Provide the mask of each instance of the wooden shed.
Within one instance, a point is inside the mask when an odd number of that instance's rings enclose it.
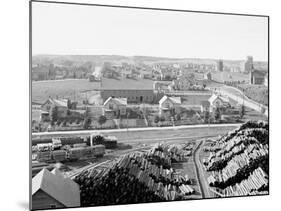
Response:
[[[65,177],[56,169],[51,172],[44,167],[32,180],[32,209],[34,210],[39,209],[43,209],[71,207],[80,207],[80,194],[79,185],[74,182],[70,179]]]

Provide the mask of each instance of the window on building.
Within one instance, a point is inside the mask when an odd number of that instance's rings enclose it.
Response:
[[[50,204],[50,208],[56,208],[56,204]]]

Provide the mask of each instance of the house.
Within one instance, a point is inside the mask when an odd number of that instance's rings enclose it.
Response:
[[[219,95],[214,94],[209,98],[208,102],[209,100],[210,106],[210,112],[212,112],[218,107],[228,107],[230,106],[229,99],[226,97]]]
[[[127,99],[128,98],[120,98],[110,97],[104,102],[103,109],[104,107],[103,114],[104,115],[110,118],[115,117],[125,116],[126,115]]]
[[[170,90],[169,86],[173,84],[169,81],[154,81],[153,85],[153,89],[158,92],[165,92],[170,91]]]
[[[171,69],[167,68],[161,68],[160,70],[161,80],[171,80],[175,78],[175,74]]]
[[[96,66],[94,72],[90,75],[89,80],[90,82],[99,81],[100,81],[102,73],[102,66]]]
[[[178,79],[174,80],[173,81],[172,83],[175,90],[188,90],[193,86],[197,83],[196,82],[195,79],[193,75],[190,74],[188,75],[183,76]]]
[[[170,97],[166,95],[164,96],[163,96],[159,102],[159,113],[160,115],[168,113],[171,114],[179,114],[181,111],[181,98],[179,97]]]
[[[139,73],[138,77],[144,79],[152,79],[153,77],[152,70],[147,68],[148,69],[143,68],[139,70],[138,75]]]
[[[50,114],[52,109],[56,107],[57,109],[57,114],[59,118],[62,118],[67,116],[68,105],[67,105],[68,100],[66,99],[56,99],[49,97],[49,99],[42,104],[41,109],[44,111],[49,113],[50,116]],[[44,116],[46,114],[45,112]],[[45,116],[44,118],[46,118]]]
[[[161,80],[161,76],[160,69],[154,68],[152,72],[152,76],[154,80]]]
[[[208,72],[204,74],[204,79],[207,80],[212,80],[212,77],[211,72]]]
[[[210,112],[210,102],[205,100],[206,101],[202,101],[201,104],[201,111],[202,113],[209,112]]]
[[[32,178],[32,210],[39,209],[61,208],[70,207],[80,207],[80,190],[79,185],[70,179],[65,177],[56,169],[51,172],[44,167],[35,177]]]
[[[265,80],[267,73],[268,72],[257,70],[254,69],[254,70],[250,72],[250,84],[257,85],[263,85],[265,82]]]
[[[103,113],[103,106],[95,105],[91,106],[87,106],[86,108],[86,111],[89,117],[95,119],[102,115],[103,115],[104,111]]]

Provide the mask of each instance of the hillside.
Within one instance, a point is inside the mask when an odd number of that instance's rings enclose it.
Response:
[[[79,64],[89,62],[101,64],[105,62],[113,62],[120,63],[124,62],[131,63],[145,63],[149,64],[154,63],[186,63],[209,64],[215,64],[218,59],[204,58],[171,58],[163,57],[141,56],[132,56],[110,55],[34,55],[32,58],[32,64],[50,64],[52,63],[62,65],[70,64],[75,63]],[[223,60],[225,65],[231,65],[238,66],[244,61],[240,60]],[[265,67],[267,66],[267,62],[255,61],[255,65]]]

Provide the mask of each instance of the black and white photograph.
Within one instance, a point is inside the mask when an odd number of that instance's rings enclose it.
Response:
[[[269,16],[263,15],[241,14],[184,10],[153,8],[107,5],[30,1],[30,128],[30,202],[32,210],[86,207],[223,198],[269,195]]]

